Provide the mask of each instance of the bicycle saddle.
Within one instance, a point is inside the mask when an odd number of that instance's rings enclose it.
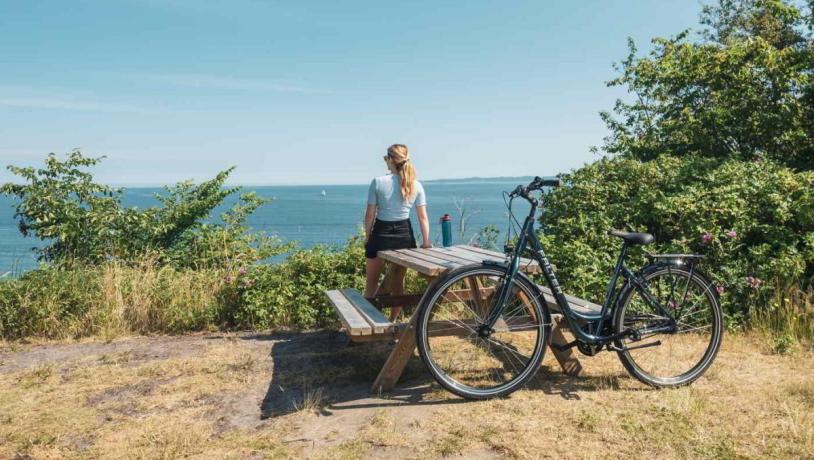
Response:
[[[623,239],[627,243],[633,245],[646,245],[654,242],[654,236],[648,233],[644,233],[628,232],[617,230],[610,230],[608,233],[609,235],[618,237]]]

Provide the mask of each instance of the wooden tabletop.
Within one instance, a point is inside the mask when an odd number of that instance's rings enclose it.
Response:
[[[409,268],[431,277],[437,277],[448,271],[462,266],[480,262],[487,260],[505,262],[509,260],[505,254],[468,245],[457,245],[448,247],[435,247],[427,249],[418,248],[408,249],[379,251],[377,256],[388,262]],[[525,272],[532,273],[540,273],[540,268],[536,261],[521,258],[520,269]]]

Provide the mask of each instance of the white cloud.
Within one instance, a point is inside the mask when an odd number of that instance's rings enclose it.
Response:
[[[0,106],[6,107],[84,111],[103,112],[138,113],[152,113],[165,111],[159,107],[147,107],[97,100],[86,95],[80,95],[56,90],[21,86],[0,86]]]
[[[139,79],[195,88],[209,88],[246,91],[263,91],[287,93],[315,94],[326,93],[326,91],[270,80],[263,79],[193,74],[161,74],[159,75],[142,75],[133,77]]]

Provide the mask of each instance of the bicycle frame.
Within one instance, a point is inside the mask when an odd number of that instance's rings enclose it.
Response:
[[[603,345],[632,334],[632,330],[625,330],[619,333],[607,335],[599,335],[615,308],[618,295],[617,286],[620,274],[626,282],[639,289],[646,301],[665,313],[659,302],[655,300],[638,276],[623,264],[627,253],[628,245],[624,244],[607,287],[607,291],[599,314],[583,314],[572,309],[565,296],[555,274],[552,266],[545,253],[539,240],[533,230],[538,201],[534,198],[529,197],[531,209],[523,224],[517,245],[511,259],[507,280],[512,280],[519,272],[520,259],[527,246],[532,249],[534,258],[542,268],[544,277],[568,323],[570,329],[578,340],[591,344]],[[509,295],[511,282],[504,282],[497,298],[497,308],[493,309],[484,325],[491,331],[505,308],[505,303]],[[647,329],[644,333],[669,332],[674,330],[674,325]],[[584,331],[577,322],[579,319],[592,325],[595,334]]]

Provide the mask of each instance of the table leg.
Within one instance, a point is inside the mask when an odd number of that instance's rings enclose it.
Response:
[[[484,318],[487,314],[481,294],[482,285],[479,279],[466,278],[465,281],[470,291],[471,296],[476,310],[479,317]]]
[[[373,384],[371,390],[374,393],[378,393],[390,391],[398,381],[408,362],[416,349],[416,327],[420,308],[424,300],[422,295],[422,298],[412,315],[409,322],[405,326],[397,335],[398,341],[395,348],[391,352]],[[437,277],[428,277],[429,282],[424,297],[428,292],[432,292],[438,279]]]
[[[418,314],[416,310],[407,326],[398,335],[398,343],[387,359],[384,365],[380,371],[371,389],[373,393],[379,393],[391,390],[400,377],[403,371],[416,348],[415,331],[415,326]]]
[[[581,374],[583,369],[572,347],[566,350],[559,350],[552,346],[550,348],[565,374],[572,376],[577,376]],[[569,342],[563,333],[562,329],[567,327],[567,323],[561,314],[552,314],[551,343],[553,345],[563,346]]]

